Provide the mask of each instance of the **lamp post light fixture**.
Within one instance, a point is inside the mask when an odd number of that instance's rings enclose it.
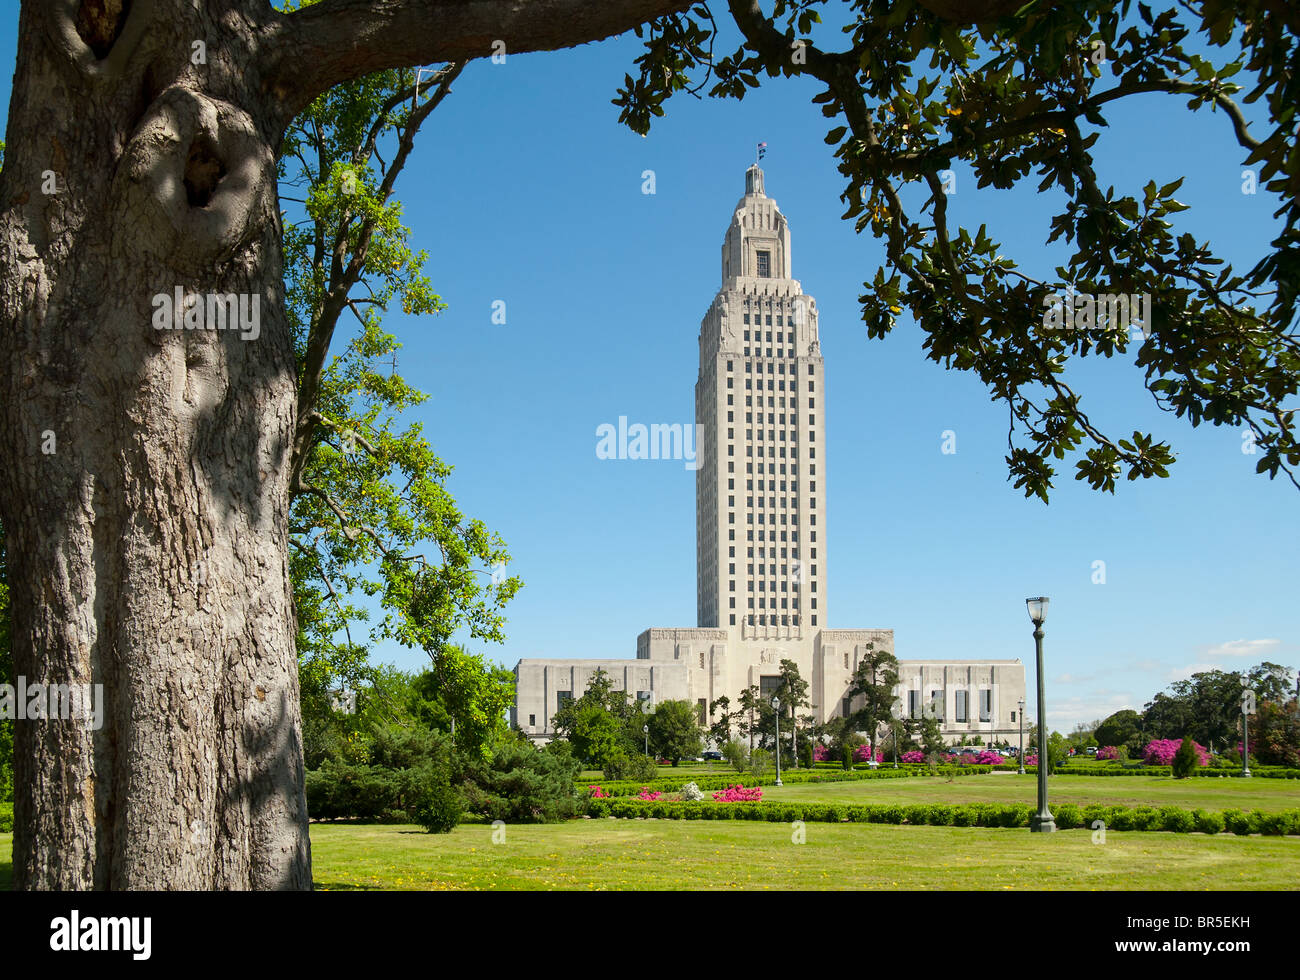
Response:
[[[898,746],[897,737],[898,733],[896,719],[891,719],[891,730],[893,737],[894,758],[893,765],[894,770],[898,768]]]
[[[775,696],[770,700],[775,713],[776,733],[775,742],[776,750],[775,754],[776,758],[776,776],[775,785],[779,787],[783,785],[781,778],[780,761],[780,735],[779,731],[780,701],[779,697]]]
[[[648,759],[649,754],[648,749],[648,724],[643,724],[643,731],[645,738],[645,754]]]
[[[1030,831],[1035,832],[1055,832],[1057,828],[1048,807],[1047,776],[1048,762],[1045,708],[1043,653],[1043,625],[1049,602],[1048,597],[1034,597],[1026,599],[1028,613],[1035,627],[1033,634],[1036,642],[1036,670],[1038,709],[1038,763],[1037,767],[1038,811],[1030,820]]]
[[[1018,702],[1019,711],[1018,715],[1019,723],[1019,733],[1018,774],[1025,775],[1024,762],[1024,711],[1025,701],[1022,697]]]

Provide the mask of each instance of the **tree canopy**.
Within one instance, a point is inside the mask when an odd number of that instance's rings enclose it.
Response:
[[[822,87],[814,101],[833,123],[827,134],[844,178],[845,219],[884,242],[887,259],[864,283],[861,312],[870,338],[884,338],[907,312],[923,330],[925,355],[948,369],[973,372],[1008,412],[1008,474],[1026,495],[1048,500],[1060,459],[1074,458],[1075,478],[1111,493],[1121,473],[1132,479],[1168,476],[1173,447],[1142,431],[1111,433],[1092,417],[1070,374],[1071,360],[1088,357],[1130,358],[1156,406],[1190,422],[1244,427],[1259,452],[1258,473],[1284,474],[1300,489],[1294,410],[1300,371],[1296,302],[1300,281],[1300,170],[1295,111],[1300,99],[1300,12],[1287,0],[1193,0],[1158,13],[1143,2],[1048,3],[861,0],[772,0],[770,17],[756,0],[725,0],[742,42],[730,53],[714,52],[722,32],[710,3],[656,19],[639,31],[645,49],[614,99],[627,126],[643,134],[677,92],[740,99],[764,77],[808,77]],[[1139,176],[1127,187],[1102,186],[1094,160],[1106,148],[1107,114],[1124,102],[1155,94],[1191,111],[1217,112],[1257,185],[1279,196],[1280,229],[1263,257],[1249,270],[1235,271],[1191,231],[1178,229],[1180,179],[1162,186]],[[1010,256],[986,227],[953,226],[948,214],[949,184],[959,163],[971,168],[978,187],[1004,189],[1031,179],[1060,208],[1045,221],[1045,241],[1072,247],[1064,262],[1047,269],[1037,256]],[[1118,306],[1093,317],[1098,296],[1151,297],[1145,314],[1121,317]],[[1050,296],[1071,297],[1068,322],[1050,324],[1043,307]]]

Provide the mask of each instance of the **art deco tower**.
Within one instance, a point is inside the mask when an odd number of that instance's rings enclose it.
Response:
[[[823,364],[819,346],[816,303],[792,276],[789,222],[765,192],[763,171],[755,164],[745,173],[745,194],[736,207],[722,247],[722,284],[700,326],[700,370],[696,386],[696,421],[703,426],[702,466],[697,470],[697,613],[699,626],[728,628],[734,638],[803,640],[825,627],[824,425]]]

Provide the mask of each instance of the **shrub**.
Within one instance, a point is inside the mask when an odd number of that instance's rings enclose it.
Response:
[[[762,778],[772,766],[773,754],[757,747],[750,753],[748,768],[749,773],[756,778]]]
[[[567,818],[579,812],[581,798],[573,783],[580,764],[570,754],[537,749],[528,743],[509,742],[497,748],[490,760],[479,760],[466,767],[463,789],[467,809],[490,821],[501,820],[511,823],[551,822]]]
[[[1176,778],[1188,778],[1200,763],[1198,755],[1196,743],[1189,737],[1184,737],[1171,762],[1173,775]]]
[[[1150,765],[1170,766],[1182,743],[1175,739],[1160,739],[1149,741],[1143,752],[1143,761]],[[1198,765],[1207,765],[1209,761],[1209,752],[1194,741],[1192,744],[1198,760]]]
[[[604,763],[603,770],[606,780],[652,780],[658,773],[658,767],[652,759],[640,753],[629,754],[619,751],[608,756]]]
[[[1056,805],[1054,813],[1055,824],[1061,830],[1076,829],[1085,825],[1082,813],[1077,805],[1066,803]]]
[[[905,763],[925,763],[925,754],[919,750],[907,751],[900,756],[900,762]]]
[[[683,786],[681,792],[684,801],[700,801],[704,799],[704,795],[695,782],[688,782]]]
[[[841,760],[843,769],[850,772],[853,768],[853,761],[854,751],[852,746],[846,744],[842,748],[842,753]]]
[[[1195,828],[1199,832],[1212,835],[1223,832],[1225,828],[1225,819],[1223,813],[1196,808],[1192,812]]]
[[[464,812],[464,802],[460,794],[450,786],[447,771],[430,765],[417,770],[408,770],[412,775],[409,812],[412,819],[430,833],[448,833],[460,822]]]
[[[735,785],[713,793],[713,800],[721,802],[739,802],[756,801],[762,799],[762,792],[760,787],[746,788],[740,785]]]
[[[14,831],[14,803],[0,803],[0,833],[9,833]]]
[[[748,762],[748,753],[744,743],[733,739],[725,744],[722,749],[723,758],[738,772],[744,773]]]
[[[1193,814],[1174,806],[1167,806],[1160,809],[1161,821],[1161,829],[1172,832],[1185,833],[1193,831],[1196,827],[1196,821]]]
[[[1102,746],[1096,754],[1097,761],[1114,760],[1119,760],[1119,748],[1115,746]]]
[[[1236,809],[1223,810],[1222,816],[1225,829],[1229,832],[1239,835],[1248,835],[1257,831],[1256,827],[1257,817],[1253,812],[1248,814]]]

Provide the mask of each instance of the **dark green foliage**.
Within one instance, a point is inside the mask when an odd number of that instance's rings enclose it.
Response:
[[[490,761],[477,760],[466,766],[461,787],[468,811],[479,814],[490,821],[502,820],[508,823],[554,822],[579,813],[580,797],[573,784],[580,766],[567,748],[550,751],[512,742],[498,748]]]
[[[690,702],[682,700],[666,700],[658,703],[655,709],[646,722],[651,750],[656,757],[667,759],[675,766],[682,758],[694,758],[703,751],[703,732],[698,722],[696,709]]]
[[[1161,828],[1166,831],[1182,833],[1189,833],[1196,829],[1196,820],[1194,814],[1174,806],[1161,807],[1160,813],[1161,819]]]
[[[1184,737],[1172,761],[1172,773],[1175,778],[1186,778],[1194,773],[1200,767],[1199,759],[1194,742],[1190,737]]]
[[[409,811],[413,820],[422,826],[430,833],[448,833],[459,823],[464,811],[464,801],[459,793],[451,786],[446,772],[433,767],[427,767],[416,771]]]
[[[1140,727],[1142,718],[1137,712],[1131,709],[1124,709],[1113,714],[1104,720],[1093,732],[1099,746],[1127,747],[1130,752],[1140,752],[1141,744]]]
[[[0,802],[0,833],[8,833],[13,831],[14,827],[14,804],[11,802]]]
[[[764,77],[793,76],[814,87],[844,183],[844,217],[883,248],[883,264],[865,272],[861,306],[868,337],[882,340],[902,321],[919,326],[927,356],[947,369],[971,372],[1008,411],[1006,467],[1016,487],[1047,502],[1062,459],[1092,488],[1113,493],[1117,481],[1167,477],[1175,458],[1171,445],[1141,431],[1106,431],[1073,384],[1079,358],[1119,358],[1137,366],[1137,378],[1160,407],[1189,423],[1249,429],[1257,452],[1256,472],[1300,480],[1300,430],[1289,416],[1300,387],[1295,328],[1300,282],[1300,157],[1296,150],[1296,29],[1290,6],[1271,0],[1215,0],[1150,7],[1126,2],[1016,4],[997,17],[935,15],[938,4],[889,4],[879,0],[781,0],[771,5],[730,3],[731,24],[705,6],[653,21],[641,32],[646,48],[617,93],[621,121],[643,135],[674,92],[705,90],[714,97],[740,99]],[[1108,127],[1108,117],[1149,103],[1166,113],[1209,115],[1207,132],[1237,150],[1280,220],[1276,236],[1254,269],[1234,270],[1181,217],[1180,178],[1162,186],[1143,171],[1110,180],[1096,160],[1124,149]],[[982,221],[999,217],[994,209],[951,209],[946,178],[969,168],[975,187],[1039,191],[1060,204],[1044,215],[1042,240],[1065,248],[1063,258],[1038,250],[1016,257]],[[1067,294],[1066,283],[1084,298],[1117,293],[1151,296],[1140,325],[1117,309],[1054,323],[1044,313],[1043,298]]]

